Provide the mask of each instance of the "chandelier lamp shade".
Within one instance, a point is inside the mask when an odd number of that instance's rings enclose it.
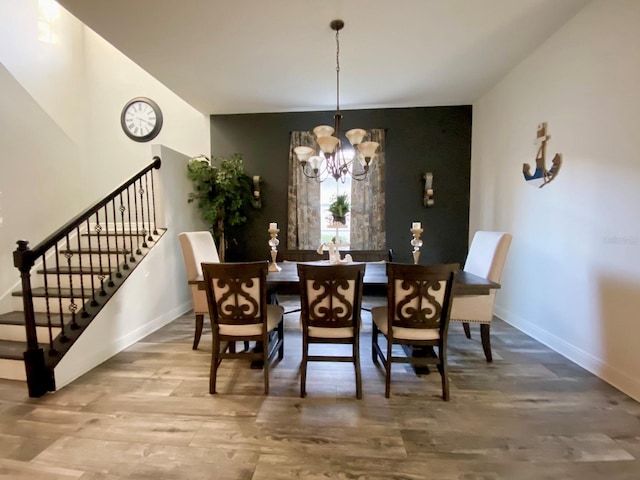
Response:
[[[319,152],[308,146],[298,146],[293,150],[305,176],[321,182],[330,177],[344,181],[349,174],[354,180],[362,180],[367,177],[371,163],[375,158],[379,143],[370,141],[364,141],[367,133],[364,129],[358,128],[349,130],[344,134],[355,150],[355,155],[345,153],[340,136],[340,125],[342,118],[339,93],[340,83],[340,65],[339,56],[340,52],[339,33],[345,23],[341,20],[333,20],[330,24],[331,29],[335,31],[336,43],[336,111],[334,115],[334,126],[322,125],[314,127],[313,131]]]

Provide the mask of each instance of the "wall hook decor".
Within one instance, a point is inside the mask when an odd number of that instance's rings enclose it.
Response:
[[[552,181],[556,176],[560,168],[562,158],[560,153],[556,153],[552,161],[552,166],[548,171],[545,166],[546,144],[550,137],[546,134],[547,124],[544,122],[537,126],[537,134],[535,142],[538,146],[538,150],[536,156],[536,169],[532,176],[530,172],[530,167],[528,163],[523,163],[523,175],[528,184],[536,187],[541,188]]]
[[[424,207],[432,207],[434,204],[433,178],[433,174],[430,172],[428,172],[423,175],[424,188],[423,193],[423,203]]]

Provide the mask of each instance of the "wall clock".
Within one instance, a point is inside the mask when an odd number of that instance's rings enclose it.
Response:
[[[162,112],[157,104],[151,99],[144,97],[138,97],[129,101],[124,107],[121,114],[121,125],[126,135],[133,140],[140,142],[146,142],[151,140],[157,136],[162,128],[163,120]]]

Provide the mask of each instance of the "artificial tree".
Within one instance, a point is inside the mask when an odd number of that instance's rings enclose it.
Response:
[[[208,223],[218,244],[220,260],[224,263],[228,244],[225,235],[231,227],[243,225],[247,220],[247,215],[253,200],[252,180],[244,171],[242,154],[236,153],[229,158],[213,156],[212,160],[203,155],[192,158],[187,164],[188,178],[193,182],[194,191],[189,194],[188,203],[196,203],[204,221]]]

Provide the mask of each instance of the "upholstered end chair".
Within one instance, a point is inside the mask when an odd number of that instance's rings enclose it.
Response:
[[[502,274],[512,239],[511,235],[505,232],[479,231],[474,235],[463,270],[500,284]],[[486,361],[493,362],[490,340],[490,328],[493,316],[493,312],[496,290],[492,290],[489,295],[455,296],[452,304],[451,315],[451,322],[462,322],[466,337],[471,339],[470,323],[480,324],[481,339]]]
[[[210,263],[219,263],[219,258],[215,243],[211,234],[209,231],[195,231],[193,232],[183,232],[178,235],[182,250],[188,281],[190,281],[203,276],[201,263],[205,262]],[[195,334],[194,338],[193,349],[197,349],[202,333],[204,321],[204,316],[209,314],[209,309],[205,290],[199,290],[197,284],[190,284],[190,286],[193,308],[195,316]]]

